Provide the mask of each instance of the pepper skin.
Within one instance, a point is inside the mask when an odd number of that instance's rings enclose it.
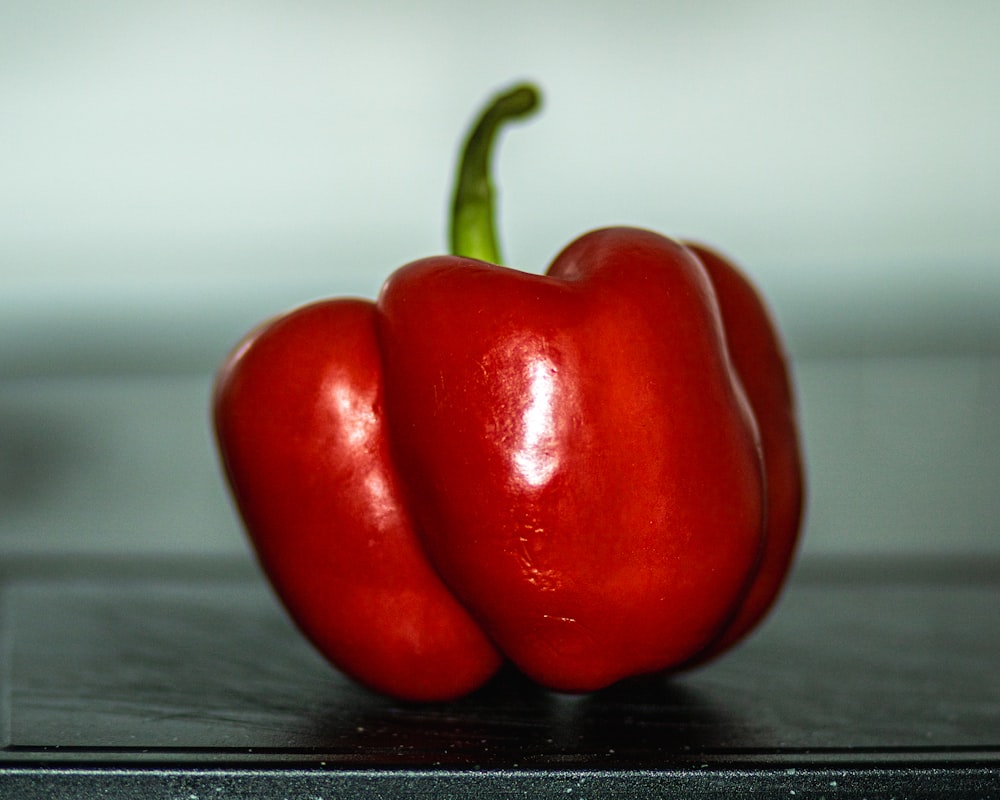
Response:
[[[375,308],[370,302],[343,299],[316,303],[279,318],[252,332],[219,373],[214,404],[217,435],[234,495],[265,570],[293,619],[324,655],[346,673],[376,690],[410,700],[432,700],[462,695],[486,681],[501,664],[498,653],[466,611],[446,589],[424,557],[402,495],[401,481],[391,462],[384,424],[381,360],[375,337]]]
[[[332,663],[370,688],[407,700],[442,700],[466,694],[489,680],[505,659],[543,686],[562,691],[591,691],[633,675],[680,669],[716,656],[750,632],[779,593],[794,550],[801,514],[802,469],[789,376],[776,331],[752,285],[726,261],[707,249],[634,228],[598,229],[573,241],[541,276],[499,266],[486,164],[497,126],[534,108],[535,98],[521,89],[499,98],[485,113],[467,145],[453,211],[453,255],[421,259],[391,274],[376,301],[334,299],[307,305],[255,330],[224,364],[215,386],[214,417],[222,462],[261,564],[300,629]]]
[[[763,548],[764,480],[756,425],[727,357],[721,320],[707,273],[682,246],[644,230],[610,229],[582,236],[558,257],[545,277],[452,257],[423,260],[395,272],[377,301],[386,385],[386,411],[400,474],[408,476],[411,502],[426,550],[442,577],[506,655],[536,681],[559,690],[584,691],[681,663],[713,640],[741,601]]]
[[[734,367],[742,383],[759,428],[767,482],[767,543],[754,581],[735,618],[705,656],[724,651],[751,631],[761,620],[777,598],[794,557],[802,519],[804,500],[804,468],[793,387],[784,349],[765,303],[748,279],[727,259],[704,245],[688,243],[687,247],[704,265],[713,284],[725,325],[727,344]]]

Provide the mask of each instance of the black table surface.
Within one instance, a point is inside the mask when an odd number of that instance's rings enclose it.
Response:
[[[800,563],[780,603],[763,627],[735,651],[689,674],[628,682],[591,695],[573,696],[545,692],[506,672],[474,696],[446,704],[417,705],[394,702],[355,686],[327,665],[295,631],[258,572],[249,563],[199,560],[189,562],[41,561],[0,566],[0,797],[332,798],[337,797],[839,797],[1000,797],[1000,565],[992,561],[824,560]]]

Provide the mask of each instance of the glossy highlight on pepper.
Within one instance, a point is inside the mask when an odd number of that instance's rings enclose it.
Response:
[[[491,101],[473,128],[462,153],[452,210],[452,254],[419,259],[392,272],[375,300],[319,300],[256,328],[222,367],[215,388],[214,417],[222,462],[259,561],[295,622],[331,663],[370,688],[407,700],[428,701],[458,697],[484,685],[506,660],[544,687],[575,692],[595,690],[634,675],[688,668],[716,657],[749,633],[773,604],[793,556],[802,515],[803,471],[791,381],[780,340],[761,299],[742,273],[713,251],[634,228],[606,228],[585,234],[567,246],[541,275],[500,266],[488,162],[500,129],[538,107],[537,90],[520,85]]]

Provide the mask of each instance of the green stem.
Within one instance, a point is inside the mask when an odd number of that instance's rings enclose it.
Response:
[[[466,140],[456,177],[451,218],[450,243],[452,254],[500,264],[501,256],[496,234],[495,214],[493,205],[494,193],[490,172],[492,150],[500,128],[509,121],[529,115],[539,106],[539,92],[533,85],[523,84],[514,87],[496,96],[484,110]]]

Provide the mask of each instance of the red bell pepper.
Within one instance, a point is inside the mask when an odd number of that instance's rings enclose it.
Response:
[[[719,255],[642,230],[615,227],[588,233],[567,246],[542,276],[498,266],[489,171],[492,144],[501,125],[536,108],[537,94],[520,86],[492,102],[469,137],[460,168],[452,217],[452,255],[426,258],[400,268],[388,278],[377,300],[324,299],[279,317],[252,332],[223,365],[216,384],[214,416],[222,459],[238,506],[263,568],[300,629],[333,664],[363,684],[401,699],[432,700],[461,696],[485,683],[506,659],[547,688],[566,691],[591,691],[632,675],[677,669],[717,655],[745,635],[763,616],[779,591],[795,547],[802,504],[802,467],[789,374],[775,330],[752,284]]]

